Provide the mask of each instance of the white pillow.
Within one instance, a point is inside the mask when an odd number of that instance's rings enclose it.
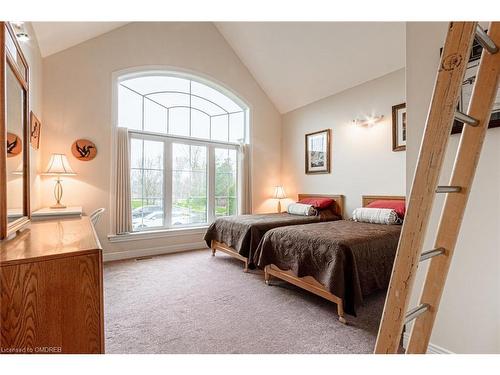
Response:
[[[372,223],[383,224],[401,224],[402,220],[398,216],[394,209],[370,208],[358,208],[353,211],[353,221]]]
[[[307,204],[295,203],[291,203],[293,204],[288,205],[287,211],[288,213],[293,215],[310,216],[315,216],[317,213],[316,209],[311,205]]]

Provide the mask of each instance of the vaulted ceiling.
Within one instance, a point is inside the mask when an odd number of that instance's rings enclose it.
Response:
[[[284,113],[399,69],[405,67],[405,23],[378,22],[232,22],[230,23],[216,23],[217,27],[264,90],[277,107],[280,112]]]
[[[281,113],[285,113],[297,108],[399,69],[405,67],[405,23],[399,22],[216,22],[217,28]],[[32,22],[43,57],[50,55],[122,26],[126,22]]]
[[[45,57],[71,47],[122,26],[128,22],[31,22],[35,31],[42,57]]]

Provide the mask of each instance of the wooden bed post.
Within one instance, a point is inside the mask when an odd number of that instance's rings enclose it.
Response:
[[[343,301],[341,298],[337,303],[337,307],[339,319],[340,322],[347,325],[347,322],[344,315],[343,302]]]
[[[216,246],[213,239],[212,241],[211,239],[211,246],[212,252],[212,256],[215,256],[216,252]]]
[[[271,266],[267,265],[269,266],[265,266],[264,271],[264,277],[266,285],[270,285],[270,280],[271,276],[268,272],[268,268]]]

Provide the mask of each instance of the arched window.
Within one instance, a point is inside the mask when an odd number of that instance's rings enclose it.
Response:
[[[117,116],[117,126],[128,127],[131,140],[131,195],[133,226],[134,231],[153,229],[203,225],[220,216],[234,215],[239,212],[239,144],[248,142],[247,127],[248,109],[238,98],[216,85],[196,77],[160,72],[146,73],[123,76],[118,79]]]

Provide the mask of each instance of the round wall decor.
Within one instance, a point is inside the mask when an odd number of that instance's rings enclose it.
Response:
[[[7,133],[7,157],[12,157],[16,156],[22,152],[22,141],[20,137],[13,133]]]
[[[73,156],[79,160],[84,161],[88,161],[92,160],[96,157],[97,153],[97,148],[93,142],[85,139],[78,139],[72,145],[71,149]]]

